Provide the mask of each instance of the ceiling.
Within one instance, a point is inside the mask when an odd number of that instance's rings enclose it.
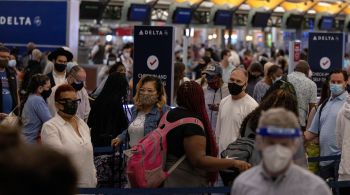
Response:
[[[193,6],[199,9],[210,9],[214,6],[223,7],[230,9],[239,10],[260,9],[269,10],[275,12],[295,11],[303,13],[322,13],[342,15],[346,15],[350,14],[350,5],[349,7],[350,0],[132,0],[134,2],[145,3],[152,4],[156,8],[164,9],[168,8],[171,4],[175,3],[184,4],[184,6]],[[90,1],[99,2],[103,4],[108,5],[123,6],[125,2],[124,0],[81,0],[84,1]],[[130,2],[131,0],[126,0],[126,1]]]

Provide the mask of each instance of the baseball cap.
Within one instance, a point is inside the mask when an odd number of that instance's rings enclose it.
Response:
[[[222,75],[222,69],[219,64],[209,64],[203,72],[203,74],[207,74],[212,76],[217,75]]]

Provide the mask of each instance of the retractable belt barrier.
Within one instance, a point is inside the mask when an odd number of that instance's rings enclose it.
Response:
[[[308,158],[308,162],[316,162],[325,161],[336,160],[340,160],[341,156],[339,155],[334,155],[330,156],[326,156],[314,157],[310,157]]]
[[[95,147],[94,146],[93,151],[95,154],[104,153],[112,153],[116,151],[116,149],[112,147]]]
[[[136,189],[128,188],[124,189],[114,188],[80,188],[79,191],[82,194],[102,194],[106,195],[119,194],[196,194],[219,193],[230,193],[231,187],[207,187],[205,188],[168,188],[146,189]],[[342,156],[338,155],[331,155],[333,156],[328,156],[312,157],[308,158],[308,162],[317,162],[335,160],[340,160]],[[339,188],[350,187],[350,181],[330,181],[326,183],[329,185],[330,188],[338,189],[335,191],[339,192]],[[95,147],[93,149],[95,154],[104,153],[113,153],[117,150],[112,147]]]
[[[168,188],[146,189],[134,189],[128,188],[124,189],[106,188],[80,188],[79,191],[82,194],[102,194],[106,195],[115,194],[164,194],[197,194],[218,193],[230,193],[230,187],[209,187],[205,188]]]

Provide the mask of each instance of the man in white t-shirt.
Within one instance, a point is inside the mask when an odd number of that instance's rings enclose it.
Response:
[[[244,92],[247,86],[248,74],[246,70],[241,68],[237,68],[232,71],[228,85],[228,88],[231,95],[223,99],[220,103],[218,116],[217,118],[216,131],[215,131],[217,142],[219,146],[219,153],[226,149],[228,145],[236,140],[239,136],[239,130],[242,122],[245,117],[259,105],[251,96]]]

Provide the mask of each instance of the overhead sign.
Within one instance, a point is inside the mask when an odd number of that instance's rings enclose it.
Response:
[[[342,69],[343,60],[344,54],[344,33],[309,33],[309,43],[308,62],[313,73],[312,80],[316,83],[318,88],[318,92],[320,92],[322,85],[326,78],[332,70],[338,69]]]
[[[23,46],[29,42],[33,42],[38,45],[43,45],[47,47],[63,46],[66,45],[67,25],[67,1],[62,0],[50,1],[27,1],[23,0],[21,1],[0,1],[0,42],[5,43],[5,45],[16,46]]]
[[[160,78],[164,85],[166,90],[168,103],[169,105],[172,103],[173,91],[173,53],[174,31],[173,27],[145,26],[135,26],[134,31],[134,60],[133,81],[135,86],[141,78],[148,75],[153,76]]]

